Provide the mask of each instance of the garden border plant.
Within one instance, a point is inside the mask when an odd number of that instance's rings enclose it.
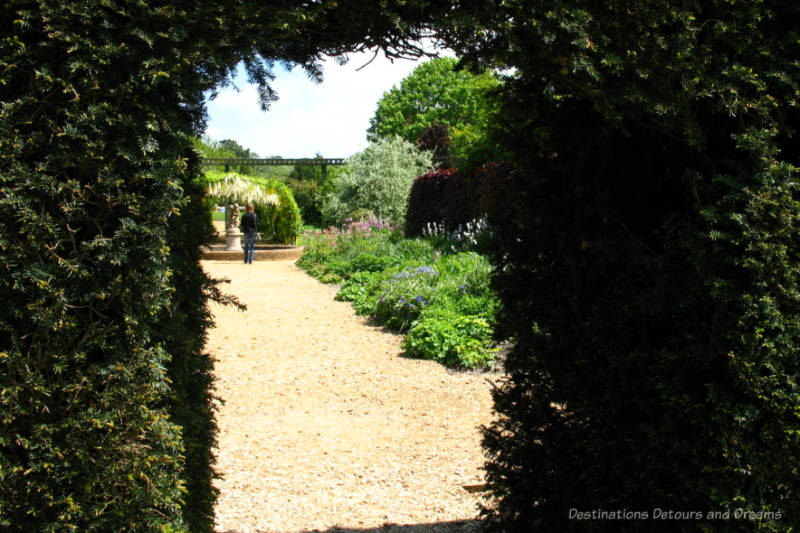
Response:
[[[351,302],[357,314],[368,315],[377,323],[407,334],[403,346],[408,356],[437,360],[447,366],[463,368],[484,368],[492,365],[496,342],[494,338],[495,318],[499,302],[489,288],[490,265],[485,258],[471,251],[460,249],[468,243],[454,241],[438,250],[426,239],[405,239],[399,231],[384,228],[380,222],[374,219],[366,222],[346,224],[341,230],[333,227],[306,238],[306,251],[297,264],[310,274],[325,283],[342,283],[335,299]]]

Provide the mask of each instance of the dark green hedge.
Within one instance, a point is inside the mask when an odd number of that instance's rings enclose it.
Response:
[[[285,183],[289,188],[300,210],[303,223],[311,225],[320,226],[322,222],[321,215],[319,208],[322,194],[320,185],[316,181],[296,179],[287,179]]]
[[[300,209],[289,187],[283,182],[274,178],[268,178],[263,183],[264,189],[278,195],[279,201],[278,205],[268,205],[256,204],[255,208],[260,220],[259,229],[266,242],[282,244],[295,244],[302,227],[303,222]]]
[[[383,44],[391,37],[401,49],[419,36],[419,26],[412,22],[401,31],[400,19],[424,21],[417,1],[365,6],[351,0],[334,3],[199,1],[80,0],[67,2],[10,0],[0,3],[0,367],[0,531],[211,531],[214,498],[211,447],[215,439],[210,357],[201,350],[209,322],[206,299],[223,297],[198,266],[199,245],[210,233],[208,217],[194,183],[199,171],[190,143],[203,129],[205,94],[227,80],[242,60],[265,106],[276,97],[268,84],[275,61],[297,62],[317,78],[319,54],[347,52],[362,43]]]
[[[488,480],[497,504],[486,511],[492,526],[507,531],[789,531],[800,527],[800,357],[800,197],[798,169],[800,5],[793,2],[586,2],[490,1],[470,14],[481,28],[504,28],[496,32],[465,32],[461,49],[481,63],[500,56],[500,66],[515,68],[506,85],[503,130],[515,169],[490,220],[499,237],[495,245],[496,285],[518,343],[505,362],[509,377],[494,395],[499,418],[485,431]],[[592,511],[648,513],[648,520],[592,518]],[[656,510],[703,513],[699,519],[665,520]],[[729,519],[709,519],[708,511],[730,512]]]
[[[100,2],[45,3],[9,2],[0,11],[2,30],[0,49],[3,106],[0,112],[0,301],[0,502],[0,529],[18,531],[212,530],[211,450],[215,429],[211,411],[209,360],[201,349],[209,319],[204,300],[216,290],[197,265],[198,249],[211,228],[190,181],[198,171],[188,133],[199,109],[193,95],[206,85],[214,64],[206,64],[203,76],[194,70],[202,63],[181,27],[187,15],[176,6],[126,3],[115,6]]]
[[[182,184],[185,203],[168,221],[168,245],[170,250],[169,277],[173,289],[170,303],[160,312],[160,320],[154,335],[172,357],[166,371],[170,382],[170,393],[163,399],[172,421],[181,427],[183,448],[182,467],[182,480],[186,491],[182,499],[182,515],[187,528],[194,533],[213,532],[214,510],[217,493],[211,482],[216,476],[213,467],[215,460],[212,449],[216,442],[217,427],[214,419],[213,372],[213,359],[205,350],[206,332],[213,324],[206,299],[235,303],[221,294],[214,280],[209,279],[200,266],[201,245],[210,241],[213,230],[210,213],[204,202],[204,190],[201,184],[187,178]],[[195,154],[189,153],[187,177],[199,174],[199,160]]]

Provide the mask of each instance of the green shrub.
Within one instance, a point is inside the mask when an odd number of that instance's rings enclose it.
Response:
[[[432,165],[430,153],[420,151],[412,144],[397,137],[381,140],[351,158],[349,162],[349,172],[340,176],[335,183],[335,192],[326,197],[321,208],[324,224],[340,224],[357,211],[369,212],[394,224],[402,224],[405,214],[408,193],[415,177],[430,169]]]
[[[304,224],[319,225],[322,223],[322,216],[320,211],[321,197],[321,187],[316,181],[292,179],[288,179],[284,182],[290,190],[298,206]]]
[[[255,210],[260,219],[259,230],[265,242],[283,244],[295,244],[303,226],[300,210],[290,190],[283,182],[273,178],[265,179],[266,190],[277,194],[280,202],[276,205],[255,203]]]
[[[418,319],[413,322],[402,345],[408,356],[426,359],[432,359],[451,367],[474,368],[484,367],[492,362],[496,350],[492,348],[493,342],[493,331],[487,319],[478,316],[462,314],[450,308],[437,306],[422,311]]]

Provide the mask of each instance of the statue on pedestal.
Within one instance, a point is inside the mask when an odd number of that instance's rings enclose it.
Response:
[[[238,230],[239,226],[239,217],[240,209],[238,203],[233,204],[229,204],[226,209],[226,217],[227,223],[226,225],[229,230],[234,229]]]
[[[227,228],[226,233],[226,250],[235,251],[242,250],[240,239],[241,237],[241,232],[239,229],[239,217],[240,209],[238,203],[232,203],[227,206],[226,211],[226,224]]]

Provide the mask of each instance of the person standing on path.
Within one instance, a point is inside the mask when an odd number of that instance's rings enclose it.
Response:
[[[258,217],[254,212],[254,207],[252,203],[248,203],[246,209],[246,213],[242,215],[240,223],[240,229],[244,234],[244,263],[248,264],[252,264],[254,256],[254,251],[255,239],[257,234],[258,224]]]

